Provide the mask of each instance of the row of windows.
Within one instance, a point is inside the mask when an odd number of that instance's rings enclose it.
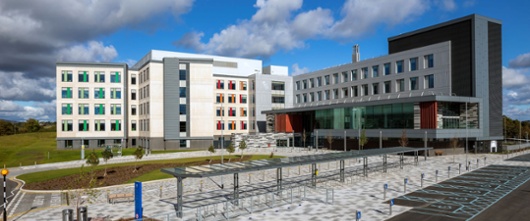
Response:
[[[89,99],[90,89],[87,87],[82,87],[78,88],[77,93],[78,94],[77,98],[82,99]],[[93,98],[96,99],[105,99],[106,97],[105,88],[97,88],[97,87],[93,89]],[[73,91],[72,87],[62,87],[61,92],[61,97],[64,98],[73,98]],[[122,97],[121,88],[110,88],[110,98],[113,99],[121,99]]]
[[[78,115],[90,115],[90,105],[88,104],[78,104],[77,112],[78,110]],[[64,103],[66,104],[62,104],[61,113],[63,115],[72,115],[73,113],[73,105],[68,103]],[[106,111],[105,104],[94,104],[94,115],[105,115]],[[121,115],[122,111],[121,104],[111,104],[110,107],[110,114],[113,115]]]
[[[375,65],[371,67],[364,67],[360,69],[360,73],[358,75],[358,70],[356,69],[349,71],[344,71],[340,73],[335,73],[331,75],[320,76],[315,78],[305,79],[300,81],[296,81],[295,86],[297,90],[301,90],[311,88],[320,87],[324,85],[327,85],[343,83],[360,79],[375,78],[380,76],[380,65]],[[424,69],[430,68],[434,68],[434,58],[433,54],[423,56],[424,62]],[[404,73],[405,64],[405,60],[399,60],[394,63],[394,74]],[[408,60],[408,71],[414,71],[418,70],[418,57],[413,57]],[[382,72],[381,74],[386,76],[392,74],[391,69],[391,63],[389,62],[383,64]]]
[[[146,98],[150,96],[150,91],[149,93],[150,89],[149,84],[145,85],[144,87],[140,88],[140,99],[142,99]],[[134,98],[133,100],[135,100]]]
[[[248,129],[247,125],[247,121],[238,121],[240,122],[234,121],[227,121],[226,125],[227,123],[228,130],[238,130],[239,127],[239,130],[244,130]],[[225,130],[225,122],[220,120],[216,122],[216,126],[215,124],[217,130]]]
[[[227,85],[227,89],[230,90],[236,90],[237,81],[233,80],[229,80]],[[224,80],[217,80],[216,85],[216,89],[225,89],[225,87]],[[239,90],[243,90],[246,91],[247,89],[247,82],[245,81],[239,81]]]
[[[102,71],[94,71],[93,76],[93,82],[98,83],[105,83],[106,77],[106,72]],[[64,82],[73,82],[73,71],[69,70],[63,70],[65,71],[61,71],[61,81]],[[90,75],[89,71],[78,71],[77,83],[78,82],[91,82],[90,79]],[[121,81],[121,72],[110,72],[110,82],[113,83],[120,83]]]
[[[241,94],[238,96],[235,94],[228,94],[227,99],[228,97],[228,103],[237,103],[246,104],[247,102],[247,95]],[[218,93],[217,95],[216,93],[216,102],[219,103],[224,103],[225,101],[225,94]]]
[[[96,119],[97,120],[93,120],[93,125],[92,123],[93,128],[91,130],[91,124],[90,120],[78,120],[78,124],[77,131],[108,131],[106,130],[115,131],[120,131],[122,130],[121,125],[121,120],[110,120],[110,124],[110,128],[107,128],[106,125],[109,125],[108,123],[109,121]],[[61,124],[62,131],[74,131],[74,129],[73,120],[62,120],[62,126]]]
[[[225,112],[229,113],[228,114],[228,116],[233,117],[237,116],[237,108],[230,107],[226,108],[220,107],[217,107],[216,110],[216,116],[225,116]],[[247,108],[241,107],[243,108],[239,108],[239,116],[244,117],[248,116],[247,115]],[[226,109],[226,112],[225,110]]]
[[[352,97],[367,96],[372,95],[377,95],[381,93],[385,94],[395,92],[405,92],[405,79],[398,79],[394,81],[395,87],[393,92],[391,87],[392,81],[379,82],[370,84],[365,84],[348,87],[344,87],[340,89],[335,89],[313,92],[301,94],[296,94],[296,103],[303,103],[320,101],[345,98]],[[419,77],[411,77],[407,80],[409,80],[408,90],[410,91],[419,90]],[[424,89],[429,89],[434,88],[434,76],[435,75],[432,74],[424,76]]]
[[[142,71],[141,70],[139,74],[140,80],[140,84],[144,82],[149,80],[150,71],[148,66],[147,68]],[[133,85],[135,85],[134,83]]]

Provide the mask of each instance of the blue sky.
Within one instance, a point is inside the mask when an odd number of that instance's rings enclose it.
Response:
[[[149,1],[137,0],[71,0],[66,7],[62,1],[46,0],[22,1],[8,0],[0,2],[0,84],[0,119],[23,120],[31,117],[46,121],[55,121],[55,61],[122,62],[133,64],[152,49],[263,59],[264,65],[287,65],[291,74],[298,74],[350,62],[352,45],[359,44],[362,60],[387,54],[387,38],[395,35],[475,13],[500,20],[503,24],[503,111],[506,116],[523,120],[530,120],[530,87],[525,86],[530,82],[530,44],[527,39],[530,31],[529,1],[447,0],[369,0],[324,1],[318,0],[245,0],[153,0]]]

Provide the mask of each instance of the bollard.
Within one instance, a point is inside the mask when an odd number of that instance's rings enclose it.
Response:
[[[488,158],[484,157],[484,166],[486,166],[486,159]]]
[[[479,166],[479,159],[477,157],[477,169]]]
[[[73,218],[73,209],[64,209],[62,212],[62,220],[65,221],[71,221],[75,220]]]
[[[78,210],[78,214],[80,216],[76,218],[78,218],[77,221],[88,221],[87,207],[79,207]]]
[[[404,193],[406,193],[406,188],[408,181],[408,179],[406,178],[404,178]]]
[[[386,192],[388,188],[388,184],[385,183],[384,186],[384,200],[386,200]]]
[[[451,166],[448,166],[448,178],[450,178],[450,174]]]
[[[359,221],[361,218],[361,211],[357,210],[356,213],[356,221]]]
[[[468,161],[467,171],[470,171],[472,169],[470,167],[471,163],[472,162]]]
[[[461,163],[459,163],[459,171],[458,169],[460,175],[461,173]]]
[[[435,173],[435,181],[437,184],[438,180],[437,182],[438,178],[438,170],[436,170]]]
[[[421,173],[421,187],[423,188],[424,174],[425,173]]]
[[[391,199],[389,203],[389,208],[390,212],[389,210],[389,215],[392,215],[392,207],[394,204],[394,199]]]

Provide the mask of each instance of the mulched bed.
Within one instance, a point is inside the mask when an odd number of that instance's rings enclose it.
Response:
[[[134,166],[125,166],[113,167],[112,164],[107,167],[107,176],[103,177],[105,169],[99,169],[93,172],[97,180],[91,187],[103,187],[123,184],[130,180],[149,172],[163,168],[204,165],[209,164],[209,160],[202,160],[200,161],[185,163],[175,163],[153,164],[139,164],[136,171],[134,172]],[[89,167],[85,167],[83,175],[76,174],[41,182],[26,184],[23,188],[30,190],[55,190],[78,189],[90,188],[90,177]],[[237,162],[250,160],[251,156],[244,156],[243,159],[234,156],[230,162]],[[212,164],[220,163],[220,160],[212,160]]]

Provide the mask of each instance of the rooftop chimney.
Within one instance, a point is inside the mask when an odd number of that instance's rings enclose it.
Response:
[[[352,59],[352,63],[355,63],[359,61],[360,60],[359,45],[357,44],[353,46]]]

